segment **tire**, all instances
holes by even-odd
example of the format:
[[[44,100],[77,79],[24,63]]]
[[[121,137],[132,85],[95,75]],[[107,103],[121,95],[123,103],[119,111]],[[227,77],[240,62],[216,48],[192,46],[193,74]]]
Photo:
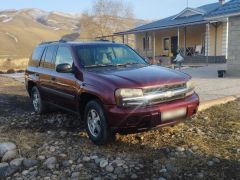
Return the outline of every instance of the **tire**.
[[[85,108],[84,115],[84,117],[85,127],[90,140],[95,144],[98,145],[104,145],[109,143],[115,140],[115,134],[111,132],[111,131],[109,127],[105,116],[104,111],[100,102],[96,100],[93,100],[88,102]]]
[[[35,113],[40,114],[44,114],[46,111],[46,106],[45,104],[42,100],[40,93],[37,87],[35,85],[31,90],[31,97],[33,108],[35,112]]]

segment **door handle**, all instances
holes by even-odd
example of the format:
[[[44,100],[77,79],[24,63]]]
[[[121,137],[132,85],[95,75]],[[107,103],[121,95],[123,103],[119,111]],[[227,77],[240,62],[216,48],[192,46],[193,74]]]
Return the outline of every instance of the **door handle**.
[[[53,76],[52,75],[51,80],[55,81],[56,79],[57,78]]]

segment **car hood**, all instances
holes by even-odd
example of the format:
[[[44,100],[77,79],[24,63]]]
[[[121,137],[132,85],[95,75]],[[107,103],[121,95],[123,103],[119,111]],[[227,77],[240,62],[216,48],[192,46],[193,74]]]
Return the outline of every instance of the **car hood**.
[[[178,71],[158,66],[153,65],[151,66],[137,67],[113,68],[99,68],[91,69],[88,74],[92,74],[92,78],[90,79],[94,79],[96,80],[100,83],[107,84],[110,86],[114,85],[114,86],[118,88],[125,87],[134,87],[134,88],[138,87],[159,86],[159,85],[176,83],[180,82],[184,82],[190,79],[190,76],[187,75]]]

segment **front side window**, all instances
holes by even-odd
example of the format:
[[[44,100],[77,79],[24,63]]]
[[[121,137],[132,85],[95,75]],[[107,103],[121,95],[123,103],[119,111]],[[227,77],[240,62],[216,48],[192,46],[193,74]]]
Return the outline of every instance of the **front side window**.
[[[110,44],[106,44],[108,45],[92,45],[78,46],[76,47],[77,51],[77,54],[81,63],[84,67],[107,66],[109,65],[114,66],[116,66],[128,64],[139,64],[146,65],[147,63],[135,52],[130,48],[124,45]]]
[[[62,47],[60,46],[57,51],[56,59],[55,64],[56,66],[60,64],[66,64],[64,63],[72,65],[73,63],[73,59],[70,49],[67,47]]]

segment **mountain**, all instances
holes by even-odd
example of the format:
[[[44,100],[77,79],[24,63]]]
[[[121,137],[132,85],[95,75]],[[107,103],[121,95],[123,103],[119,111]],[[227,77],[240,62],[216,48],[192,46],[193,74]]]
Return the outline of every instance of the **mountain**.
[[[81,35],[81,31],[80,27],[82,14],[65,13],[53,11],[49,12],[38,9],[25,9],[17,10],[11,9],[13,10],[4,10],[0,11],[0,59],[13,59],[24,58],[29,57],[34,47],[41,42],[45,41],[58,40],[62,37],[67,37],[72,34],[80,33],[78,40],[82,38],[85,39]],[[134,19],[133,26],[140,25],[146,21]],[[131,28],[128,24],[127,29]]]

